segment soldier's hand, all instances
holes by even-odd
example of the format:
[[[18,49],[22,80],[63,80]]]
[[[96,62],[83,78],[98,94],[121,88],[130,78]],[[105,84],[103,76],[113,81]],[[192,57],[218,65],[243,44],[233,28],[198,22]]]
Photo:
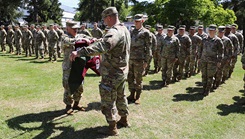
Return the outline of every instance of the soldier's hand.
[[[143,65],[144,70],[147,66],[147,65],[146,61]]]
[[[75,61],[75,58],[79,56],[78,55],[77,51],[73,51],[70,55],[70,61]]]
[[[217,64],[218,69],[221,65],[221,63],[219,61]]]

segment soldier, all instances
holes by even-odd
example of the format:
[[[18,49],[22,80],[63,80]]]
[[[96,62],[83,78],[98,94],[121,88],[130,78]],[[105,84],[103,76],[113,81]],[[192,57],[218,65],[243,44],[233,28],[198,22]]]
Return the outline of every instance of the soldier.
[[[160,71],[162,65],[161,64],[161,55],[160,51],[162,46],[161,45],[160,39],[161,40],[163,40],[166,36],[166,35],[163,31],[163,27],[162,25],[158,25],[157,28],[157,32],[158,32],[156,36],[157,44],[157,45],[153,51],[154,67],[154,69],[155,67],[154,72],[157,73]]]
[[[4,28],[6,26],[2,25],[1,24],[0,36],[1,50],[1,52],[5,52],[6,50],[6,45],[5,47],[6,43],[6,38],[7,34]]]
[[[241,58],[242,66],[243,70],[245,70],[245,55],[244,52]],[[244,75],[244,79],[243,77],[244,85],[244,91],[245,89],[245,73]]]
[[[34,38],[36,35],[35,36],[36,32],[35,26],[36,25],[32,24],[31,23],[30,28],[31,33],[32,31],[33,37],[31,44],[31,48],[32,54],[35,54],[35,38]]]
[[[128,85],[130,93],[130,96],[127,97],[128,101],[133,102],[135,102],[135,104],[140,104],[140,98],[142,91],[142,74],[144,70],[147,66],[147,64],[150,60],[152,56],[151,50],[152,40],[151,34],[148,30],[143,27],[143,22],[144,22],[143,18],[143,14],[135,14],[134,19],[135,29],[132,31],[131,36],[131,46],[130,51],[129,68],[128,81]]]
[[[153,53],[153,50],[157,49],[156,48],[157,43],[156,36],[151,32],[150,32],[151,34],[152,40],[151,53]],[[152,60],[152,57],[151,57],[147,64],[147,66],[145,70],[144,68],[143,76],[146,76],[148,73],[150,69],[150,65]],[[150,25],[146,25],[145,28],[150,31],[150,30],[151,26]],[[155,51],[154,52],[155,54]]]
[[[15,31],[14,38],[14,42],[16,49],[17,53],[16,51],[16,55],[20,55],[21,53],[22,39],[23,35],[19,28],[19,25],[15,25]]]
[[[183,78],[183,74],[186,78],[190,76],[189,75],[190,69],[189,71],[190,56],[192,49],[192,44],[191,40],[189,36],[185,34],[185,30],[186,26],[184,25],[180,25],[179,29],[179,33],[175,36],[179,39],[181,45],[178,57],[178,62],[175,63],[173,71],[174,71],[174,80],[176,80],[176,76],[178,80],[181,80]],[[183,70],[183,69],[185,68],[185,74]],[[177,69],[178,66],[178,71]]]
[[[12,25],[8,25],[7,41],[7,43],[9,47],[9,53],[13,53],[14,51],[13,45],[14,41],[14,35],[15,33],[12,28]]]
[[[238,25],[236,24],[232,24],[231,31],[231,32],[237,36],[240,46],[239,49],[240,47],[240,52],[243,53],[244,49],[244,38],[242,34],[243,33],[241,33],[237,31]]]
[[[119,22],[118,13],[115,7],[109,7],[102,12],[102,16],[104,23],[110,27],[108,33],[104,36],[102,41],[93,44],[87,47],[85,47],[80,50],[76,52],[76,51],[72,53],[71,58],[73,61],[77,56],[98,55],[99,53],[103,53],[103,58],[100,69],[102,78],[100,85],[99,84],[101,99],[101,112],[105,115],[106,119],[109,124],[108,128],[104,130],[99,130],[99,133],[110,135],[114,136],[119,134],[117,129],[117,125],[123,127],[129,127],[130,125],[128,122],[127,117],[129,113],[127,103],[125,96],[125,82],[127,78],[129,61],[130,43],[130,34],[126,27]],[[121,118],[118,122],[116,122],[117,116],[117,111]]]
[[[92,37],[91,33],[86,29],[86,24],[84,23],[82,23],[80,30],[79,29],[78,34],[84,34],[88,36]]]
[[[195,26],[191,26],[189,30],[189,36],[192,42],[192,52],[190,58],[190,74],[191,76],[195,74],[196,73],[197,65],[198,67],[197,60],[198,58],[197,57],[198,47],[199,49],[202,42],[202,38],[199,36],[195,34]],[[200,68],[199,66],[198,68]]]
[[[94,24],[94,28],[91,32],[92,36],[95,38],[99,39],[103,37],[103,33],[101,29],[97,27],[99,26],[98,25],[96,21]]]
[[[23,28],[24,29],[23,32],[23,48],[25,48],[25,54],[26,52],[25,56],[27,57],[29,53],[29,56],[32,56],[31,47],[31,42],[33,38],[32,32],[28,29],[28,25],[24,25]]]
[[[54,26],[54,29],[57,33],[59,37],[57,43],[57,53],[59,58],[61,58],[61,48],[62,36],[64,33],[65,32],[61,29],[59,27],[56,23]]]
[[[209,94],[211,87],[213,83],[213,79],[217,69],[217,66],[219,69],[221,61],[223,57],[223,51],[224,49],[223,44],[221,39],[216,36],[216,30],[217,26],[212,24],[212,25],[209,26],[209,33],[208,37],[203,39],[202,42],[200,49],[198,49],[198,57],[200,61],[201,67],[202,77],[203,91],[202,95],[206,96]]]
[[[224,36],[224,34],[225,26],[219,26],[218,31],[219,29],[218,36],[222,41],[224,46],[224,56],[221,62],[221,66],[219,67],[218,68],[215,76],[215,80],[213,86],[214,90],[215,89],[222,83],[224,83],[227,78],[229,74],[229,69],[230,63],[233,53],[233,45],[231,41],[228,37]]]
[[[169,25],[167,31],[167,35],[166,37],[162,37],[158,40],[158,44],[161,46],[160,53],[161,54],[162,74],[163,86],[167,85],[170,83],[172,75],[173,68],[175,63],[178,59],[178,55],[180,47],[180,42],[178,38],[174,35],[174,31],[175,27],[171,25]]]
[[[49,54],[48,49],[48,34],[49,30],[48,30],[46,25],[42,25],[42,30],[45,36],[44,48],[45,52],[43,53],[48,54]]]
[[[56,51],[57,47],[57,44],[59,37],[57,33],[54,29],[54,25],[52,24],[50,24],[49,29],[48,36],[47,40],[48,38],[48,45],[49,57],[49,61],[53,60],[52,59],[52,56],[55,62],[57,59],[57,49]]]
[[[203,30],[203,25],[199,25],[198,28],[198,32],[195,34],[201,37],[203,40],[203,38],[207,38],[208,36]]]
[[[41,27],[42,26],[38,25],[36,27],[36,32],[34,36],[36,37],[34,37],[35,39],[35,51],[36,59],[38,59],[39,53],[41,57],[40,58],[40,59],[44,59],[44,48],[45,36],[43,32],[41,31]]]
[[[237,61],[237,55],[239,55],[240,51],[240,47],[238,46],[240,46],[237,36],[232,33],[231,32],[231,25],[227,25],[225,31],[225,36],[226,36],[231,40],[233,45],[234,51],[231,62],[230,63],[230,67],[228,79],[230,77],[233,72],[233,71],[235,67],[235,65]]]

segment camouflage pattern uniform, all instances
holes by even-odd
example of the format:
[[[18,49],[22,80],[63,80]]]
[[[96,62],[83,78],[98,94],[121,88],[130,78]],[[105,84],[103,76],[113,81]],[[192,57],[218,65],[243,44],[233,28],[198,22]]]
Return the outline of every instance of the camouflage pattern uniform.
[[[35,35],[37,31],[36,32],[35,26],[33,23],[30,28],[30,30],[32,33],[33,34],[33,38],[31,44],[31,48],[32,54],[35,54],[35,36],[37,35]]]
[[[22,47],[26,49],[25,50],[26,56],[25,54],[26,58],[28,56],[28,52],[30,57],[32,55],[31,46],[31,42],[33,38],[33,36],[32,32],[28,29],[25,31],[23,31],[23,46],[25,47]],[[28,26],[24,27],[27,28],[27,27]]]
[[[21,53],[22,39],[23,35],[18,26],[17,28],[16,26],[15,31],[14,38],[14,42],[16,49],[17,52],[15,53],[18,55],[22,54]]]
[[[177,77],[179,81],[183,76],[184,73],[185,77],[188,77],[189,72],[190,70],[189,71],[190,56],[192,52],[191,53],[192,49],[192,44],[191,40],[189,36],[185,34],[181,36],[180,34],[179,34],[175,36],[179,39],[180,43],[181,44],[179,53],[178,58],[178,62],[175,63],[173,71],[174,73],[174,78],[176,78]],[[183,70],[184,69],[185,66],[185,75]],[[178,66],[178,71],[177,69]]]
[[[61,48],[62,36],[64,33],[65,32],[61,29],[58,28],[54,31],[56,31],[59,37],[57,43],[57,52],[59,59],[61,56]]]
[[[245,54],[244,52],[241,58],[242,66],[245,71]],[[245,72],[244,74],[243,80],[244,82],[244,91],[245,89]]]
[[[11,25],[10,24],[8,28],[10,29],[8,29],[7,38],[7,43],[9,47],[9,53],[13,53],[14,51],[13,45],[14,41],[14,36],[15,32],[13,30]]]
[[[78,31],[78,34],[84,34],[88,36],[92,37],[91,33],[86,29]]]
[[[35,39],[35,54],[37,59],[39,55],[40,54],[42,60],[44,57],[44,46],[45,36],[43,32],[42,33],[41,28],[40,30],[36,32],[34,36],[36,37],[34,37]]]
[[[128,72],[129,53],[130,49],[130,33],[124,25],[120,24],[115,24],[117,25],[112,26],[105,36],[101,42],[94,43],[87,47],[85,47],[78,51],[79,56],[86,56],[97,55],[102,53],[102,60],[101,64],[100,71],[102,78],[101,82],[99,86],[101,98],[101,109],[106,118],[107,122],[116,122],[117,118],[117,111],[120,116],[123,117],[127,116],[129,114],[127,105],[127,101],[125,95],[125,82],[127,78]]]
[[[101,29],[99,28],[95,29],[94,28],[91,32],[91,33],[93,37],[98,39],[103,37],[103,33]]]
[[[198,51],[198,57],[200,60],[202,76],[202,82],[204,91],[203,93],[204,95],[208,95],[210,91],[211,87],[213,83],[213,79],[215,74],[217,70],[217,63],[220,63],[223,57],[223,53],[224,49],[223,44],[221,39],[216,36],[214,38],[210,38],[210,37],[202,39],[202,44],[199,50]],[[212,25],[210,25],[209,29],[216,29],[216,26]]]
[[[167,35],[163,33],[161,34],[158,33],[156,36],[156,39],[157,45],[154,49],[153,47],[153,54],[154,64],[155,72],[159,72],[161,68],[162,64],[161,63],[161,54],[160,52],[161,48],[161,44],[160,40],[163,40],[166,36]]]
[[[1,47],[1,51],[6,51],[6,45],[5,47],[6,43],[6,38],[7,34],[4,28],[4,25],[1,26],[0,35],[0,41]]]
[[[53,29],[54,30],[49,30],[47,40],[48,38],[48,47],[49,57],[49,61],[53,60],[52,59],[52,56],[55,62],[57,59],[57,46],[59,37],[56,31]]]
[[[178,54],[180,50],[180,42],[178,38],[174,35],[171,36],[171,37],[167,35],[164,39],[163,36],[160,41],[159,39],[159,44],[161,45],[161,49],[160,51],[161,55],[161,59],[162,75],[163,85],[168,85],[170,83],[172,75],[173,68],[176,60],[178,58]]]
[[[46,28],[47,27],[43,25],[43,29],[42,30],[45,36],[45,40],[44,45],[45,54],[49,54],[49,52],[48,49],[49,51],[48,46],[48,34],[49,30]]]

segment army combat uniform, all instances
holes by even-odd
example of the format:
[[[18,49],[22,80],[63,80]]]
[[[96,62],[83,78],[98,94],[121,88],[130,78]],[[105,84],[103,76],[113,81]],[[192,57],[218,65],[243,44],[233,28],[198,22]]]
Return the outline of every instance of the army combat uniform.
[[[35,54],[37,59],[40,54],[41,57],[39,58],[44,59],[44,48],[45,36],[43,32],[40,30],[42,29],[38,30],[37,30],[35,34],[35,38],[34,36],[35,40]],[[37,28],[40,28],[40,26],[37,26]]]
[[[22,54],[21,53],[22,39],[23,35],[19,28],[19,26],[16,26],[15,29],[14,39],[14,43],[16,48],[16,54],[18,55]]]
[[[1,52],[2,51],[6,51],[6,45],[5,47],[6,43],[6,38],[7,34],[4,28],[4,25],[1,25],[0,36]]]
[[[25,54],[26,58],[28,55],[28,53],[30,57],[32,55],[31,46],[31,41],[32,43],[33,36],[32,32],[28,29],[25,31],[23,31],[23,46],[25,47],[22,47],[26,49],[25,50],[26,56]],[[27,26],[23,27],[26,28],[27,28]]]
[[[245,54],[244,52],[241,58],[242,65],[244,70],[245,70]],[[244,84],[244,91],[245,89],[245,73],[243,78]]]
[[[53,56],[53,60],[56,61],[57,59],[57,45],[59,37],[56,31],[54,29],[49,31],[47,37],[48,35],[48,47],[49,57],[49,61],[51,61]]]
[[[154,72],[156,73],[160,71],[162,65],[161,62],[161,54],[160,52],[161,48],[161,44],[160,40],[163,40],[166,36],[167,35],[163,33],[161,34],[158,33],[156,36],[156,39],[157,45],[154,49],[153,47],[153,52],[154,68],[155,68]],[[158,26],[158,29],[163,29],[163,28],[162,26]]]
[[[103,33],[101,29],[99,28],[95,29],[94,28],[91,32],[91,33],[93,37],[98,39],[103,37]]]
[[[14,51],[13,45],[14,41],[14,36],[15,32],[13,30],[11,25],[9,25],[8,28],[9,28],[7,32],[7,43],[9,47],[9,53],[13,53]]]

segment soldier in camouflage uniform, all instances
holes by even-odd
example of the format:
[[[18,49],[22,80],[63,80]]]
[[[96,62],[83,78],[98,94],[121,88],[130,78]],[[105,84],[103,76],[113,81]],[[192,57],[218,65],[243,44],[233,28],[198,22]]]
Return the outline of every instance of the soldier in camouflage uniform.
[[[42,30],[45,36],[45,40],[44,45],[45,54],[49,54],[48,47],[48,34],[49,30],[48,30],[46,25],[42,25]]]
[[[84,34],[88,36],[92,37],[91,33],[86,29],[86,24],[84,23],[82,23],[81,28],[78,32],[78,34]]]
[[[31,48],[32,54],[35,54],[35,38],[34,38],[36,35],[35,36],[36,32],[35,26],[36,25],[32,24],[31,23],[30,28],[31,33],[32,31],[33,37],[31,44]]]
[[[61,29],[59,27],[56,23],[54,26],[54,29],[57,33],[59,37],[57,43],[57,53],[59,58],[61,58],[61,48],[62,36],[64,33],[65,32]]]
[[[191,40],[189,36],[185,34],[185,25],[180,25],[179,32],[176,36],[179,40],[181,45],[178,57],[178,62],[175,63],[173,71],[174,73],[174,80],[176,80],[176,76],[178,80],[181,80],[183,76],[183,74],[186,78],[189,77],[189,71],[190,73],[189,67],[190,61],[190,57],[192,49],[192,44]],[[185,67],[185,71],[184,73],[184,69]],[[177,69],[178,66],[178,71]]]
[[[25,48],[25,54],[26,52],[25,56],[27,57],[29,53],[29,56],[32,56],[31,47],[31,42],[33,38],[33,36],[32,32],[28,29],[28,25],[24,25],[23,28],[24,29],[23,32],[23,45],[24,47],[22,48]]]
[[[232,33],[231,32],[231,25],[227,25],[225,31],[225,36],[229,38],[232,42],[234,50],[233,56],[231,61],[230,64],[229,76],[227,77],[229,78],[233,72],[233,71],[235,67],[235,65],[237,61],[237,55],[239,55],[240,51],[240,46],[237,36]]]
[[[189,36],[192,42],[192,52],[190,58],[190,76],[194,75],[196,73],[197,65],[197,59],[198,59],[197,57],[198,47],[199,49],[202,42],[202,38],[199,36],[195,34],[195,26],[191,26],[189,32]]]
[[[16,25],[15,27],[14,42],[16,49],[16,55],[20,55],[21,53],[22,39],[23,35],[19,28],[19,25]]]
[[[245,70],[245,54],[244,52],[241,58],[242,66],[243,70]],[[245,89],[245,73],[243,78],[244,84],[244,91]]]
[[[156,36],[157,47],[156,45],[155,49],[153,49],[153,53],[154,67],[154,69],[155,67],[154,72],[157,73],[160,71],[162,65],[161,64],[161,54],[160,52],[161,48],[161,44],[160,40],[163,40],[166,36],[166,35],[163,31],[163,27],[162,25],[158,25],[157,28],[157,32],[158,32]]]
[[[152,32],[149,33],[151,33],[152,41],[151,52],[152,54],[154,49],[155,50],[157,46],[157,42],[156,37]],[[152,56],[151,59],[148,61],[147,66],[144,70],[143,75],[144,76],[146,76],[148,73],[150,69],[150,65],[152,60]],[[150,31],[151,25],[150,27],[150,25],[146,25],[145,28]]]
[[[36,32],[34,36],[36,37],[34,37],[35,39],[35,50],[36,60],[40,54],[40,59],[44,59],[44,48],[45,36],[43,32],[41,31],[41,27],[42,26],[38,25],[36,27]]]
[[[243,33],[241,33],[237,31],[238,25],[236,24],[232,24],[231,31],[231,32],[237,36],[240,46],[239,46],[241,54],[242,52],[243,54],[244,48],[244,38],[242,34]]]
[[[147,64],[150,60],[152,56],[151,50],[152,42],[152,38],[151,34],[148,30],[143,27],[143,22],[144,22],[143,18],[143,14],[135,14],[134,19],[135,29],[132,31],[131,36],[131,44],[130,55],[129,66],[128,83],[130,94],[131,95],[127,97],[128,101],[133,102],[135,102],[135,104],[140,104],[140,97],[142,90],[142,74],[144,70],[147,66]]]
[[[123,127],[128,127],[130,126],[127,120],[127,117],[129,113],[128,109],[127,102],[125,95],[125,82],[127,78],[129,66],[130,41],[130,34],[126,27],[122,24],[120,22],[118,18],[118,13],[115,7],[109,7],[102,12],[102,16],[104,23],[110,27],[107,34],[103,38],[101,42],[94,43],[87,47],[85,47],[78,51],[72,53],[71,58],[73,60],[78,56],[97,55],[101,53],[103,54],[103,58],[101,64],[100,71],[102,78],[100,85],[99,84],[101,99],[101,103],[102,107],[101,108],[102,112],[105,116],[108,123],[109,123],[109,127],[105,129],[99,130],[99,133],[110,135],[118,135],[117,125]],[[117,111],[121,118],[118,122],[116,122],[117,118]]]
[[[57,45],[59,37],[57,33],[54,29],[54,27],[52,23],[49,27],[50,30],[49,31],[47,36],[49,37],[47,37],[48,41],[48,47],[49,57],[49,61],[53,60],[52,59],[52,56],[55,62],[57,59]]]
[[[218,67],[219,69],[221,61],[223,57],[223,53],[224,49],[223,45],[222,40],[215,35],[217,26],[215,25],[210,25],[209,28],[209,34],[208,38],[204,38],[202,41],[202,45],[201,46],[199,50],[198,48],[198,57],[200,61],[201,67],[202,77],[203,91],[202,95],[206,96],[209,94],[211,87],[213,83],[213,79]]]
[[[91,32],[92,36],[95,38],[99,39],[103,37],[103,33],[101,29],[97,27],[99,26],[98,25],[96,21],[94,24],[94,28]]]
[[[4,28],[6,26],[2,25],[1,24],[0,37],[1,51],[1,52],[5,52],[6,50],[6,45],[5,47],[6,43],[6,38],[7,34]]]
[[[221,66],[219,67],[218,68],[215,76],[215,80],[213,86],[214,90],[215,89],[222,83],[224,83],[227,78],[229,74],[229,69],[230,63],[233,53],[233,45],[231,41],[228,37],[224,36],[224,34],[225,26],[219,26],[218,31],[219,29],[218,36],[222,41],[224,46],[224,56],[221,62]]]
[[[12,28],[12,25],[10,25],[8,26],[7,39],[7,43],[9,47],[9,53],[13,53],[14,51],[13,45],[14,41],[14,33],[15,33]]]
[[[173,68],[175,63],[178,59],[178,55],[180,48],[180,42],[178,38],[174,35],[174,31],[175,27],[170,25],[169,24],[167,31],[167,36],[165,37],[161,37],[158,42],[161,47],[160,54],[161,54],[162,74],[163,86],[167,85],[170,83],[172,75]]]

